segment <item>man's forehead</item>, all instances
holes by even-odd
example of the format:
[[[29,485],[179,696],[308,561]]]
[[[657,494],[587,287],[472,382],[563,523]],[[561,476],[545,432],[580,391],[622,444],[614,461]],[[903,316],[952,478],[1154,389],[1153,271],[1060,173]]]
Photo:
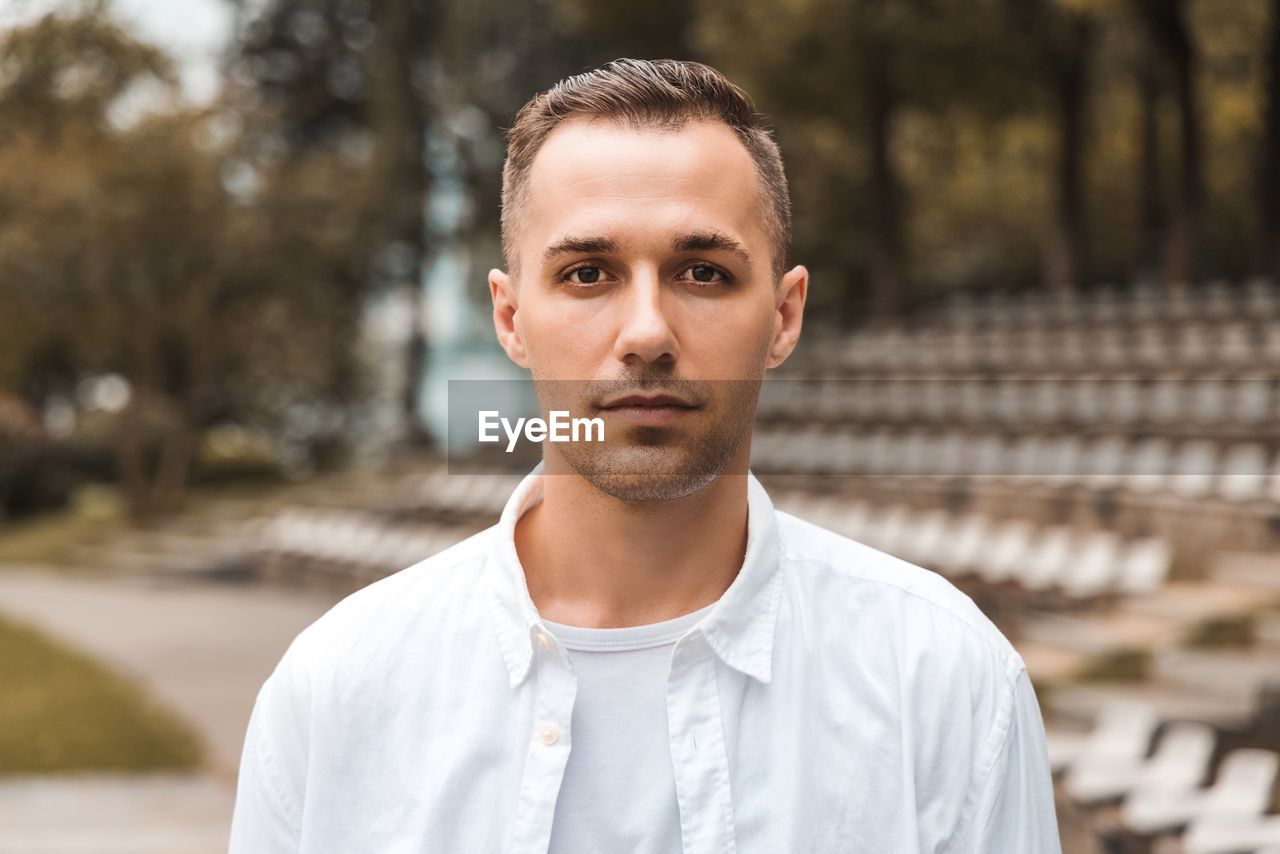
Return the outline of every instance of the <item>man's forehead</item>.
[[[528,210],[538,241],[549,245],[569,235],[616,236],[639,225],[672,236],[709,232],[727,233],[740,243],[762,228],[761,185],[753,160],[731,129],[719,122],[691,121],[675,131],[653,128],[634,128],[610,121],[575,119],[556,129],[539,152],[530,171]]]
[[[750,192],[758,180],[754,162],[736,135],[723,123],[694,119],[673,130],[647,126],[635,127],[602,119],[571,119],[552,131],[535,157],[530,170],[530,189],[535,202],[539,196],[560,196],[608,192],[661,193],[666,189],[698,187],[704,192],[718,194]]]

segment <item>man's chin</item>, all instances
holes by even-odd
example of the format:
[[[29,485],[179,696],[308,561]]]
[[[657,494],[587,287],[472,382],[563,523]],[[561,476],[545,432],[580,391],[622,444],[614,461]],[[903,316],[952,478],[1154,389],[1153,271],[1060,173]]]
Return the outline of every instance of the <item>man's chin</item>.
[[[729,458],[720,460],[690,459],[688,454],[677,448],[636,447],[567,460],[574,471],[603,493],[623,501],[673,501],[689,496],[707,487],[728,468]]]

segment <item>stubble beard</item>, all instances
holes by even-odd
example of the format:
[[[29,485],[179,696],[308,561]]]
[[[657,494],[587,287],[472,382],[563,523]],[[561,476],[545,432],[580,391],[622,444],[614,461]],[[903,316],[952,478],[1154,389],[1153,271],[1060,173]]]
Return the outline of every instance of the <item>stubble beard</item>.
[[[621,445],[607,437],[604,443],[572,442],[558,446],[558,451],[573,471],[603,493],[621,501],[634,502],[674,501],[690,496],[707,487],[728,470],[750,433],[761,383],[757,380],[716,381],[724,386],[723,413],[699,411],[691,417],[706,421],[706,426],[681,441],[673,442],[664,427],[633,427],[628,430],[627,444]]]

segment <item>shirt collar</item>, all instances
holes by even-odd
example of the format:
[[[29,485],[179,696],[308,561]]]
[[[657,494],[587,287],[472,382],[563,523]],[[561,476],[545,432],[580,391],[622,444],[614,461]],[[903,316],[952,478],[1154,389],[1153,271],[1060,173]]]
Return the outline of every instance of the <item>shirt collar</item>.
[[[700,631],[713,651],[726,664],[766,684],[770,683],[776,620],[782,581],[777,522],[772,502],[756,477],[748,472],[748,539],[744,561],[739,573],[709,613],[692,631]],[[493,530],[494,540],[487,556],[486,573],[492,594],[492,614],[512,688],[520,684],[530,671],[538,631],[546,631],[528,591],[525,575],[517,554],[514,540],[516,521],[542,497],[542,462],[519,483],[505,506],[499,521]]]

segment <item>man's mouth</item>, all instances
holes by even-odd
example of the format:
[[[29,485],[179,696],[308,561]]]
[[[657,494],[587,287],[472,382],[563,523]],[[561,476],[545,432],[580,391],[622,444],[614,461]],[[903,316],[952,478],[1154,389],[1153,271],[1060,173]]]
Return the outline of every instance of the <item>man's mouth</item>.
[[[632,394],[613,399],[600,406],[601,410],[624,420],[640,426],[664,426],[675,422],[698,408],[695,404],[679,396],[667,394],[647,395]]]

